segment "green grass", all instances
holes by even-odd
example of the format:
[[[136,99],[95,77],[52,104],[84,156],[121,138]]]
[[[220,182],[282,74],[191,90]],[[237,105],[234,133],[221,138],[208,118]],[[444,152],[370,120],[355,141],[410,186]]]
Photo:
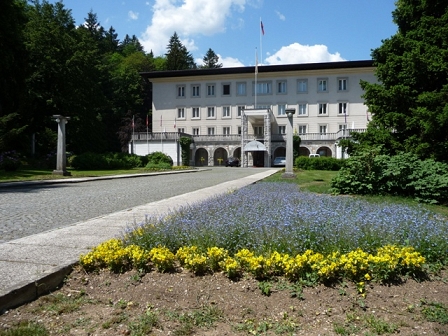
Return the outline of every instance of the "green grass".
[[[50,334],[49,332],[42,324],[38,323],[24,321],[10,329],[5,331],[0,330],[0,336],[46,336]]]
[[[0,182],[29,181],[37,180],[60,179],[74,178],[85,177],[96,177],[112,175],[133,174],[146,173],[151,172],[144,168],[136,168],[129,170],[99,170],[83,171],[79,171],[72,169],[67,169],[67,171],[71,173],[71,176],[52,175],[53,170],[35,169],[20,169],[16,171],[10,172],[0,171]]]
[[[319,193],[330,194],[330,183],[332,178],[336,176],[338,172],[332,171],[310,170],[294,170],[295,178],[285,178],[281,176],[284,172],[283,170],[266,178],[264,181],[271,182],[279,182],[294,183],[299,185],[302,190]]]

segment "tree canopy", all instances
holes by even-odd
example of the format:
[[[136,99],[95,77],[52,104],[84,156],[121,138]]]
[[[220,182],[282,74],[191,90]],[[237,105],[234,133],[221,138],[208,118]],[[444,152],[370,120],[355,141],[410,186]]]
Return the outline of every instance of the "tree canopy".
[[[193,69],[197,68],[192,55],[182,43],[179,38],[176,32],[170,38],[167,48],[166,59],[166,70],[176,70]]]
[[[202,68],[220,68],[222,67],[222,63],[218,63],[219,61],[219,57],[210,47],[203,59],[203,63],[201,67]]]
[[[421,158],[433,158],[440,161],[448,162],[448,2],[444,0],[398,0],[393,15],[393,20],[398,26],[397,34],[383,41],[380,47],[372,51],[372,57],[377,68],[376,73],[379,83],[360,82],[365,91],[364,98],[373,118],[369,125],[366,133],[357,135],[357,139],[363,145],[383,145],[385,154],[393,154],[404,151],[416,154]]]

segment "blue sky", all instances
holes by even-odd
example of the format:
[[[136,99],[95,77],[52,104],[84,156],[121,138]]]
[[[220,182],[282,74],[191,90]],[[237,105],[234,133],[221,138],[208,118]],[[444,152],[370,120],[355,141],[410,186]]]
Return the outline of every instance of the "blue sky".
[[[380,46],[381,41],[395,34],[398,28],[392,21],[392,12],[395,8],[395,0],[228,0],[63,0],[65,7],[70,9],[77,25],[82,24],[90,10],[97,14],[98,20],[106,30],[113,26],[121,41],[126,34],[137,36],[147,52],[152,50],[155,56],[164,54],[170,37],[176,31],[184,44],[193,55],[198,64],[202,64],[202,58],[209,48],[213,49],[225,67],[254,65],[257,51],[259,64],[286,64],[371,59],[371,50]],[[263,23],[265,35],[260,35],[260,19]]]

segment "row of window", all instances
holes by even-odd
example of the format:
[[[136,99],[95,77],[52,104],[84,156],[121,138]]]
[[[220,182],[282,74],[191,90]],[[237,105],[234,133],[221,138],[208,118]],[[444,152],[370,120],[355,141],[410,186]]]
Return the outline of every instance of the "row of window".
[[[269,80],[269,81],[262,80],[257,82],[252,82],[252,93],[259,95],[268,95],[273,94],[273,81]],[[288,94],[288,80],[277,80],[275,83],[275,94]],[[308,79],[297,79],[296,86],[296,93],[308,93],[309,87]],[[325,92],[329,92],[329,78],[318,78],[316,90],[321,93]],[[235,94],[238,96],[247,96],[247,82],[235,82]],[[217,85],[214,83],[207,83],[205,86],[205,97],[215,97],[217,94]],[[336,78],[336,85],[337,91],[348,91],[348,78]],[[201,84],[190,84],[190,96],[194,98],[201,98]],[[232,91],[232,83],[222,83],[220,92],[221,96],[230,96]],[[187,98],[186,85],[176,85],[177,94],[177,98]]]
[[[217,108],[213,106],[210,106],[205,108],[195,107],[191,107],[191,119],[201,119],[201,110],[206,110],[206,119],[215,119],[217,116]],[[329,116],[329,103],[325,102],[317,103],[318,116]],[[348,113],[348,102],[338,102],[337,105],[337,114],[346,116]],[[296,115],[300,117],[301,116],[308,116],[308,103],[299,103]],[[225,119],[228,118],[232,118],[232,106],[223,106],[220,108],[221,112],[221,118]],[[280,104],[276,106],[277,114],[279,116],[286,116],[286,112],[287,104]],[[183,107],[179,107],[177,110],[177,119],[186,119],[187,108]],[[242,112],[245,108],[245,106],[236,106],[236,117],[241,117]]]
[[[308,128],[308,124],[298,124],[296,130],[299,135],[303,135],[307,134]],[[318,127],[319,132],[317,132],[321,135],[326,135],[328,132],[328,125],[324,124],[319,124]],[[263,126],[254,126],[254,135],[263,136]],[[224,126],[221,128],[222,132],[220,135],[231,135],[231,126]],[[286,126],[283,125],[279,125],[277,134],[286,134]],[[200,135],[200,127],[192,127],[191,132],[192,135]],[[207,135],[215,135],[216,127],[207,127]],[[346,124],[338,124],[338,130],[342,131],[346,129]],[[241,126],[237,126],[237,134],[241,136]],[[178,132],[185,133],[185,128],[178,128]]]

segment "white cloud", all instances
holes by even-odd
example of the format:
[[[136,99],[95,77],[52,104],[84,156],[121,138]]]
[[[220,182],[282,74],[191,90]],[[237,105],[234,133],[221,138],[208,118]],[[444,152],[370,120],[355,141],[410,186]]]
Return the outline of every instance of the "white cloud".
[[[244,65],[243,63],[236,58],[230,57],[226,57],[222,58],[219,54],[219,62],[223,64],[223,67],[227,68],[230,67],[243,67]]]
[[[275,11],[277,15],[281,21],[285,21],[286,19],[286,18],[283,14],[278,11]]]
[[[278,64],[312,63],[327,62],[345,61],[338,52],[334,54],[329,53],[327,46],[323,45],[315,45],[311,46],[307,45],[302,45],[298,43],[294,43],[287,46],[283,46],[280,50],[266,58],[264,62],[271,65]]]
[[[193,36],[198,36],[202,35],[209,36],[219,33],[225,32],[225,24],[226,18],[230,16],[233,10],[244,11],[247,0],[185,0],[181,1],[175,0],[155,0],[155,4],[152,8],[153,13],[152,18],[151,25],[147,27],[140,40],[146,51],[152,50],[155,55],[161,55],[165,53],[169,39],[173,34],[175,30],[189,51],[197,49],[194,42]]]
[[[217,54],[217,55],[219,58],[218,63],[222,63],[223,67],[227,68],[230,67],[244,67],[245,65],[240,61],[236,58],[228,57],[224,57],[224,59],[221,55]],[[198,66],[201,66],[203,63],[203,58],[196,58],[195,61]]]
[[[132,20],[137,20],[139,15],[140,14],[132,11],[129,11],[128,13],[128,17]]]

